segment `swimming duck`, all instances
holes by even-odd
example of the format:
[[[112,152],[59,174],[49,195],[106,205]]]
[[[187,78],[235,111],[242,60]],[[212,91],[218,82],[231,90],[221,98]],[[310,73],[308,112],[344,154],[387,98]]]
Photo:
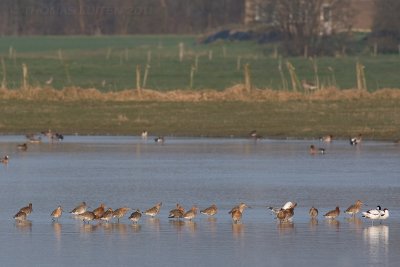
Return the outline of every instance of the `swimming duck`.
[[[360,134],[356,137],[350,138],[350,145],[354,146],[360,144],[362,140],[362,134]]]
[[[314,145],[310,145],[309,152],[309,154],[313,155],[318,154],[325,154],[325,149],[323,148],[319,148],[317,149]]]

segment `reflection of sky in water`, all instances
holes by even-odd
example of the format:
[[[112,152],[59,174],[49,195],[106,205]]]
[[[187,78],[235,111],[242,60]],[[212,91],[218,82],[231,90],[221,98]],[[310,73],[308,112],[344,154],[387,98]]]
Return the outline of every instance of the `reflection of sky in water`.
[[[60,266],[126,266],[138,261],[145,266],[178,266],[185,265],[238,266],[310,266],[390,266],[400,261],[397,249],[400,245],[397,202],[400,191],[399,164],[400,146],[389,143],[365,142],[360,147],[351,147],[347,141],[335,141],[328,146],[315,141],[284,141],[262,140],[256,143],[243,139],[197,139],[167,138],[163,145],[155,144],[151,138],[145,141],[137,137],[66,137],[63,143],[30,145],[27,152],[16,151],[16,145],[25,141],[21,136],[0,136],[0,153],[11,155],[8,166],[0,165],[0,242],[4,245],[0,251],[3,264],[9,266],[44,265],[50,263]],[[124,206],[144,210],[162,200],[163,206],[155,219],[144,215],[136,226],[125,217],[120,222],[84,224],[70,216],[68,212],[81,201],[86,201],[92,209],[103,203],[112,208]],[[371,222],[358,215],[354,218],[342,212],[358,199],[362,200],[369,208],[378,205],[391,210],[391,217],[381,225],[371,226]],[[167,219],[168,212],[179,202],[187,209],[196,204],[200,210],[215,202],[220,210],[213,219],[200,214],[192,222]],[[279,206],[288,201],[298,202],[292,222],[277,223],[267,206]],[[244,211],[241,224],[232,224],[228,211],[242,201],[253,207]],[[13,221],[12,216],[29,202],[33,202],[33,211],[27,222],[20,224]],[[326,147],[327,155],[310,156],[307,149],[311,143]],[[343,210],[337,220],[326,220],[321,216],[338,205]],[[59,204],[66,210],[58,222],[51,222],[50,214]],[[315,220],[309,220],[308,211],[311,206],[318,207],[320,216]],[[24,257],[19,257],[20,251],[24,251]]]

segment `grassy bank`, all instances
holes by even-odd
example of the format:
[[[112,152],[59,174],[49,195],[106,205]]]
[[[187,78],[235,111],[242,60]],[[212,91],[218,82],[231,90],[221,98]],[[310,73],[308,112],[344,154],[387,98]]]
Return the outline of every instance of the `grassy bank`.
[[[365,66],[365,76],[368,90],[373,91],[380,88],[398,88],[400,81],[397,71],[400,67],[400,57],[396,55],[384,55],[372,56],[368,51],[359,55],[334,58],[324,57],[313,60],[300,57],[295,58],[273,57],[273,45],[260,45],[254,42],[219,42],[207,45],[197,44],[195,36],[119,36],[87,37],[1,37],[0,52],[5,66],[0,68],[0,77],[3,81],[5,69],[5,84],[8,89],[20,88],[22,81],[22,62],[28,66],[28,83],[32,86],[50,86],[57,89],[72,86],[83,88],[96,88],[104,92],[128,89],[136,86],[136,66],[141,65],[142,86],[146,66],[149,65],[146,83],[144,87],[160,91],[179,89],[188,90],[191,84],[190,77],[194,67],[192,89],[209,89],[222,90],[235,84],[243,82],[243,64],[250,64],[252,82],[256,88],[270,88],[276,90],[292,90],[291,80],[287,66],[288,61],[294,66],[298,80],[306,79],[312,81],[318,76],[320,83],[325,86],[333,85],[339,88],[356,88],[356,61]],[[182,60],[179,56],[179,43],[183,44]],[[52,81],[50,85],[46,85],[46,81]]]
[[[315,138],[324,134],[331,134],[339,138],[346,138],[362,132],[365,138],[392,140],[400,138],[400,107],[397,99],[375,99],[364,98],[356,100],[331,100],[327,101],[317,100],[301,101],[297,100],[252,102],[242,101],[203,101],[199,102],[143,101],[54,101],[0,100],[0,134],[22,134],[50,129],[67,134],[94,134],[139,135],[143,129],[147,129],[151,135],[182,136],[227,136],[242,137],[247,136],[248,132],[255,129],[262,135],[272,138],[285,138],[289,137],[306,138]]]
[[[152,135],[207,136],[246,136],[249,131],[257,129],[260,134],[275,138],[295,137],[300,138],[313,138],[329,133],[342,139],[360,133],[371,139],[398,139],[400,134],[400,90],[376,90],[383,88],[398,88],[400,83],[400,57],[396,55],[383,55],[373,56],[368,52],[355,56],[317,59],[272,57],[273,47],[260,45],[253,42],[219,42],[207,45],[197,45],[195,36],[105,36],[101,37],[2,37],[0,44],[0,80],[3,87],[0,91],[0,134],[39,132],[48,129],[68,134],[113,134],[136,135],[146,128]],[[303,92],[299,80],[315,81],[317,77],[322,89],[312,93]],[[366,82],[367,90],[342,90],[348,88],[357,88],[356,62],[365,75],[359,76],[359,81]],[[244,82],[243,64],[249,64],[249,76],[253,87],[245,89],[240,84]],[[141,68],[141,87],[153,89],[138,91],[131,88],[136,88],[136,68],[139,64]],[[297,81],[297,93],[292,88],[292,81]],[[146,67],[148,71],[146,85],[143,85]],[[23,64],[25,64],[27,73],[23,79]],[[179,49],[181,42],[183,46],[181,59]]]

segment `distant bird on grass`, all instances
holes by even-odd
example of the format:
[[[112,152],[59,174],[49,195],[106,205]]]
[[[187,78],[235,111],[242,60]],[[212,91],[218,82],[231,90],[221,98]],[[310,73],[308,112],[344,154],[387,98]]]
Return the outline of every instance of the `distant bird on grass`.
[[[331,143],[333,140],[333,135],[326,135],[321,137],[320,136],[320,141],[326,143]]]
[[[309,92],[316,91],[318,88],[315,84],[303,79],[301,83],[302,83],[302,86],[305,92]]]
[[[45,85],[51,85],[54,79],[52,78],[54,77],[50,77],[45,83],[47,84]]]
[[[250,138],[251,138],[255,140],[261,139],[263,138],[262,136],[258,134],[256,130],[252,130],[249,134]]]

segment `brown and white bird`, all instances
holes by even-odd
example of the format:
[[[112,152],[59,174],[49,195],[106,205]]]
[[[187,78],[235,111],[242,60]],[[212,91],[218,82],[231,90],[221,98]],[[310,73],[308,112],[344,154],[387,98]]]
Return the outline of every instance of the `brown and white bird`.
[[[355,204],[352,205],[346,209],[345,213],[348,214],[352,215],[353,217],[358,213],[359,213],[363,204],[363,202],[359,200],[358,199],[355,203]]]
[[[340,214],[340,210],[338,206],[334,209],[336,210],[332,210],[328,212],[324,215],[325,218],[332,219],[336,219]]]
[[[241,221],[243,212],[245,208],[251,208],[244,203],[240,203],[240,204],[232,208],[229,212],[230,215],[231,213],[232,221],[235,223],[240,223]]]
[[[214,204],[211,205],[211,206],[207,208],[200,211],[200,213],[208,216],[215,216],[213,215],[217,214],[218,210],[217,206]]]
[[[349,143],[350,141],[350,145],[354,146],[360,144],[362,140],[362,134],[360,134],[356,137],[350,138]]]
[[[258,140],[263,138],[262,136],[258,134],[256,130],[252,130],[249,134],[250,138],[255,139],[253,140]]]
[[[157,143],[163,144],[165,140],[166,139],[162,136],[159,136],[153,140]]]
[[[61,206],[58,206],[51,214],[51,215],[53,221],[57,220],[58,222],[58,218],[60,218],[62,214],[63,210]]]
[[[103,214],[101,218],[100,219],[104,221],[109,222],[113,217],[113,213],[114,213],[112,208],[108,208]]]
[[[325,143],[331,143],[333,139],[333,135],[327,135],[320,137],[320,141],[324,142]]]
[[[198,208],[196,207],[198,206],[193,205],[195,206],[191,206],[193,207],[183,215],[183,218],[186,219],[190,221],[196,217]]]
[[[22,151],[27,151],[28,147],[26,143],[22,143],[24,144],[19,144],[18,143],[17,148]]]
[[[85,222],[88,223],[91,221],[95,220],[95,216],[93,212],[89,211],[86,211],[78,215],[78,218],[82,220],[85,224]]]
[[[119,208],[115,210],[114,209],[113,216],[115,219],[116,217],[119,224],[119,219],[125,216],[125,214],[131,209],[128,207],[123,207]]]
[[[290,220],[293,216],[294,215],[293,210],[294,209],[288,209],[286,210],[281,210],[276,214],[276,218],[281,222],[286,222]]]
[[[75,215],[79,215],[85,212],[86,212],[87,208],[86,202],[83,202],[79,204],[71,211],[70,212],[70,213]]]
[[[45,81],[46,86],[47,85],[51,85],[53,81],[53,77],[50,77],[49,79]]]
[[[141,134],[142,139],[147,139],[148,135],[148,134],[147,130],[143,130]]]
[[[301,81],[303,89],[307,92],[311,92],[317,90],[318,88],[315,84],[310,82],[306,80],[302,80],[302,83]]]
[[[316,218],[318,215],[318,209],[313,206],[312,206],[309,211],[309,214],[312,219]]]
[[[24,212],[20,210],[20,211],[17,212],[13,217],[15,220],[20,221],[25,221],[27,217],[27,214]]]
[[[296,201],[295,203],[292,203],[292,205],[285,207],[285,206],[279,210],[277,214],[276,213],[276,218],[281,222],[285,222],[289,221],[293,218],[294,214],[294,209],[297,205]]]
[[[10,157],[7,155],[4,156],[4,157],[0,159],[0,163],[6,164],[10,163],[9,162]]]
[[[136,211],[132,213],[129,217],[129,221],[130,219],[133,223],[137,224],[140,219],[142,215],[139,209],[136,209]]]
[[[162,207],[162,202],[158,203],[153,207],[145,211],[144,210],[144,214],[152,217],[155,217],[160,211],[161,205]]]
[[[93,210],[93,212],[95,215],[96,219],[100,219],[103,215],[105,211],[105,204],[101,203],[99,207]]]
[[[271,206],[267,208],[270,209],[272,213],[276,215],[280,210],[286,210],[291,208],[297,206],[297,204],[298,203],[289,201],[287,202],[281,207],[273,207]]]
[[[169,213],[168,219],[169,218],[174,219],[174,218],[178,219],[183,218],[184,213],[185,215],[185,210],[178,202],[176,205],[176,208],[171,210]]]
[[[29,203],[28,206],[21,208],[20,211],[23,212],[27,215],[28,215],[33,211],[32,204],[33,203]]]
[[[310,155],[323,154],[325,154],[325,149],[323,148],[317,148],[313,145],[310,145],[309,152]]]

